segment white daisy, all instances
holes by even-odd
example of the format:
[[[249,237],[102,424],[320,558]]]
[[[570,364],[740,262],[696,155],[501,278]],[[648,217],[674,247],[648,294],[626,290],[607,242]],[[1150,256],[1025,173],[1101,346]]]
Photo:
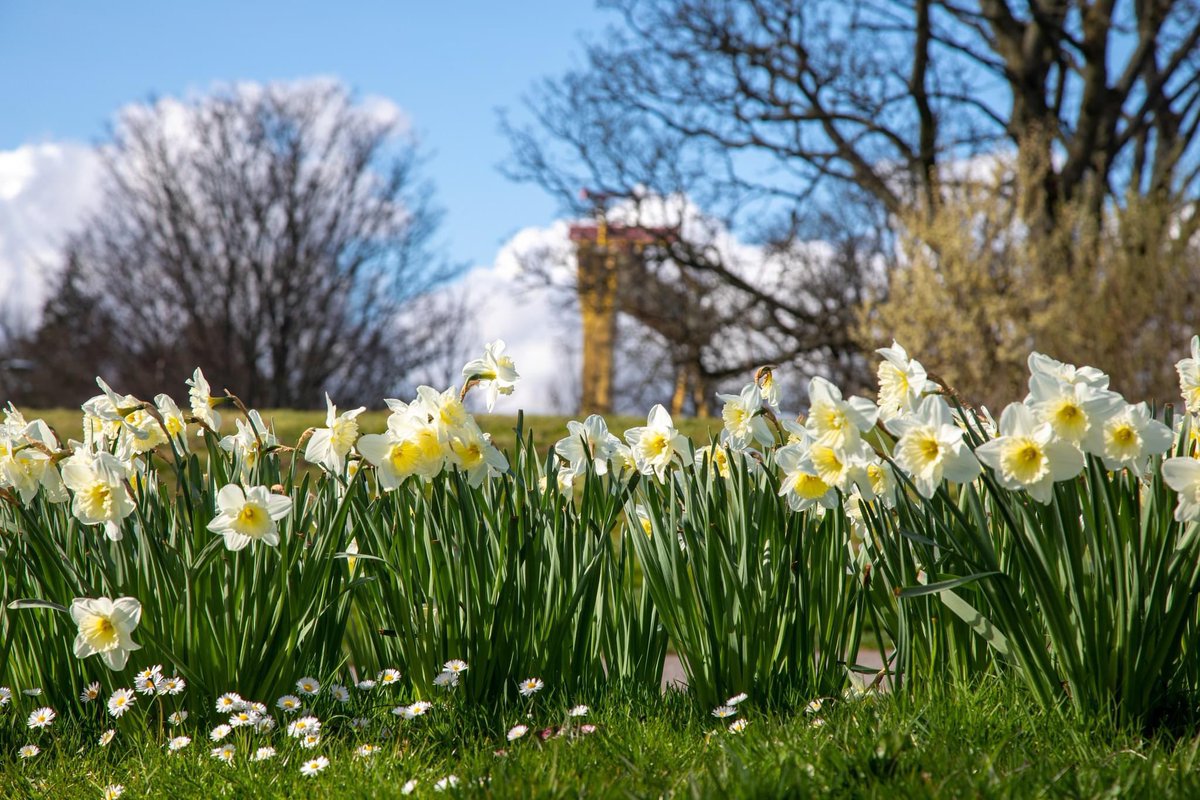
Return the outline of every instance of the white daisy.
[[[80,696],[80,701],[84,703],[92,702],[98,698],[100,693],[100,686],[99,682],[93,682],[84,688]]]
[[[232,732],[232,727],[227,724],[222,724],[215,727],[210,733],[210,739],[213,741],[220,741],[227,737]]]
[[[190,737],[186,736],[177,736],[170,739],[167,745],[168,752],[176,752],[190,745],[191,741]]]
[[[294,713],[299,711],[302,707],[302,701],[297,697],[293,695],[283,695],[276,702],[277,707],[287,713]]]
[[[310,677],[303,677],[296,682],[297,689],[301,694],[309,696],[314,696],[318,694],[320,690],[320,683],[316,680]]]
[[[212,749],[210,753],[212,757],[227,764],[231,764],[234,758],[236,751],[236,747],[232,744],[226,744],[222,746]]]
[[[507,740],[511,742],[516,740],[524,736],[528,730],[527,726],[519,724],[511,728],[507,733]]]
[[[323,756],[319,756],[306,762],[302,765],[300,770],[302,775],[310,777],[318,774],[330,765],[328,759]]]
[[[257,749],[251,758],[254,761],[265,761],[271,759],[276,755],[276,750],[272,747],[268,746],[264,746]]]
[[[47,728],[51,726],[57,714],[49,707],[42,707],[33,711],[30,715],[27,723],[29,728]]]
[[[99,746],[107,746],[113,739],[116,733],[115,729],[108,729],[99,737],[98,742]]]
[[[22,746],[18,752],[20,759],[28,759],[37,755],[41,752],[39,747],[37,745],[29,744],[29,745]]]
[[[526,697],[530,697],[542,689],[544,684],[540,678],[528,678],[519,683],[519,690],[520,694]]]

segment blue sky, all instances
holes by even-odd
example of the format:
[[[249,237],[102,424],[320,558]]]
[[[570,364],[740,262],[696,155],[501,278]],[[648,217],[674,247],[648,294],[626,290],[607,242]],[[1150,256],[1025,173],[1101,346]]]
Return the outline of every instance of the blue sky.
[[[91,142],[103,137],[106,123],[120,106],[156,95],[180,95],[203,90],[217,82],[286,80],[316,75],[337,76],[362,95],[382,95],[399,105],[410,117],[429,157],[426,174],[435,183],[437,198],[446,213],[442,236],[454,261],[489,265],[499,246],[521,227],[547,224],[555,215],[554,202],[535,187],[514,185],[495,170],[508,153],[507,142],[498,130],[497,107],[518,108],[522,94],[540,77],[557,74],[580,58],[580,35],[600,31],[609,17],[589,0],[520,0],[516,2],[265,2],[218,0],[199,2],[57,2],[6,0],[0,5],[0,151],[33,142],[64,140]]]

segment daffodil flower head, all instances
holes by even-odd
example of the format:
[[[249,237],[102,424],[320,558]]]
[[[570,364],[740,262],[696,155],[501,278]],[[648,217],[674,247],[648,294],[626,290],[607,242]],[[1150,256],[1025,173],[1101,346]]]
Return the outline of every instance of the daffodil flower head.
[[[654,474],[660,481],[665,480],[666,470],[675,462],[688,466],[693,462],[687,438],[674,428],[671,416],[662,405],[655,405],[649,413],[646,426],[632,428],[626,431],[625,435],[639,472],[646,475]]]
[[[1164,424],[1152,418],[1147,404],[1143,402],[1135,405],[1128,405],[1099,425],[1093,427],[1084,443],[1086,451],[1101,458],[1108,470],[1129,469],[1140,477],[1149,457],[1166,452],[1171,446],[1173,439],[1172,431]]]
[[[1099,425],[1121,409],[1125,403],[1120,394],[1083,382],[1069,383],[1053,376],[1034,372],[1029,381],[1030,392],[1025,402],[1032,409],[1039,421],[1050,424],[1057,438],[1078,444],[1082,442],[1093,425]]]
[[[1177,493],[1177,503],[1174,516],[1177,521],[1185,523],[1200,519],[1200,460],[1189,457],[1175,457],[1164,460],[1162,467],[1162,474],[1164,482]]]
[[[1176,370],[1179,376],[1181,393],[1185,401],[1187,411],[1192,414],[1200,414],[1200,334],[1192,337],[1190,344],[1190,357],[1180,360],[1176,365]]]
[[[752,383],[745,386],[738,395],[717,393],[717,398],[723,402],[722,417],[724,424],[723,439],[736,449],[746,448],[755,442],[768,447],[775,441],[766,420],[762,415],[763,399],[760,387],[756,384]]]
[[[126,466],[112,454],[105,452],[90,452],[85,449],[78,451],[63,463],[61,476],[64,485],[73,492],[72,512],[84,524],[104,524],[107,538],[117,542],[123,537],[119,522],[133,512],[134,505],[127,492],[125,483],[128,473]]]
[[[227,549],[231,551],[241,550],[253,541],[260,541],[268,545],[277,545],[279,540],[276,522],[289,514],[293,505],[291,498],[271,493],[265,486],[256,486],[245,489],[235,484],[228,484],[217,493],[218,514],[208,525],[209,530],[224,537]]]
[[[1028,365],[1031,375],[1045,375],[1069,384],[1082,383],[1101,390],[1108,389],[1110,377],[1097,368],[1088,366],[1078,367],[1058,361],[1046,355],[1034,351],[1028,358]]]
[[[491,412],[498,396],[511,394],[520,377],[512,358],[504,354],[506,346],[504,341],[499,339],[486,345],[484,357],[471,361],[463,367],[462,374],[467,381],[476,381],[480,387],[486,390],[487,411]]]
[[[1037,501],[1047,505],[1052,500],[1054,482],[1072,479],[1084,469],[1084,455],[1072,441],[1057,438],[1051,423],[1038,421],[1028,406],[1020,403],[1014,403],[1005,408],[1000,421],[1000,436],[978,447],[975,452],[978,459],[992,469],[1001,485],[1012,491],[1024,490]]]
[[[186,382],[189,387],[189,402],[192,415],[214,432],[220,429],[221,419],[220,414],[214,410],[219,400],[212,397],[210,385],[200,368],[196,368],[191,379]],[[196,434],[202,435],[203,427]]]
[[[837,489],[822,479],[808,452],[807,448],[799,444],[791,444],[780,448],[775,455],[775,463],[783,474],[778,495],[786,498],[791,509],[798,512],[817,507],[832,509],[838,505]]]
[[[886,421],[912,411],[925,393],[936,391],[937,387],[928,377],[926,370],[917,360],[910,359],[904,348],[898,343],[893,341],[892,347],[875,350],[883,359],[876,371],[879,384],[878,403],[880,418]]]
[[[887,421],[888,430],[899,437],[894,450],[894,460],[909,476],[921,495],[927,498],[931,498],[943,480],[965,484],[981,474],[981,466],[964,441],[962,429],[955,424],[952,412],[945,400],[939,396],[926,396],[920,401],[914,413]]]
[[[573,472],[583,474],[590,463],[597,475],[607,475],[609,460],[615,460],[622,446],[620,440],[609,431],[603,416],[592,414],[581,423],[573,420],[567,423],[568,436],[555,443],[554,451]]]
[[[81,659],[98,653],[110,670],[119,671],[125,667],[129,653],[141,647],[132,640],[131,634],[140,622],[141,605],[134,597],[123,597],[113,600],[107,597],[94,598],[75,598],[68,612],[79,629],[74,644],[74,654]]]
[[[850,448],[856,447],[863,433],[871,429],[878,418],[879,412],[875,404],[865,398],[855,397],[845,400],[840,390],[827,380],[818,376],[810,380],[809,389],[810,410],[806,421],[806,428],[814,440],[822,441],[833,447]]]
[[[312,463],[317,464],[333,474],[340,475],[344,470],[347,456],[353,448],[358,438],[359,426],[356,418],[365,411],[365,406],[338,414],[336,407],[330,397],[326,394],[327,410],[326,427],[315,430],[310,438],[305,451],[305,459]]]

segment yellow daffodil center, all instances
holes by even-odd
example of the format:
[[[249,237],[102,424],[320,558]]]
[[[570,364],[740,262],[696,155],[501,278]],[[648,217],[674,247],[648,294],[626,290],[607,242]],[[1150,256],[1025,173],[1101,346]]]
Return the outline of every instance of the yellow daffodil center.
[[[81,627],[89,645],[97,651],[106,651],[115,648],[119,642],[119,637],[115,627],[109,618],[98,615],[86,621]]]
[[[331,429],[330,443],[334,451],[343,455],[348,452],[357,440],[359,429],[356,419],[340,419],[335,421]]]
[[[477,467],[484,461],[484,457],[483,450],[479,443],[474,441],[465,443],[460,440],[454,440],[451,445],[452,448],[462,463],[463,467],[468,471]]]
[[[1081,407],[1074,401],[1070,399],[1063,399],[1051,412],[1049,420],[1056,434],[1062,438],[1072,441],[1078,441],[1082,439],[1088,428],[1089,424],[1087,416]]]
[[[806,500],[813,500],[821,498],[829,491],[829,485],[818,476],[805,473],[800,473],[795,476],[792,489],[797,495]]]
[[[1048,468],[1048,463],[1044,450],[1037,442],[1026,437],[1012,437],[1011,441],[1007,441],[1001,453],[1001,468],[1004,475],[1025,484],[1034,483],[1043,478]]]
[[[94,519],[106,519],[110,517],[112,512],[112,489],[105,483],[97,481],[77,494],[77,499],[87,517]]]
[[[1130,424],[1123,422],[1111,427],[1108,432],[1109,443],[1112,456],[1120,459],[1124,459],[1136,457],[1140,450],[1140,437],[1135,429]]]
[[[943,455],[942,446],[936,436],[934,429],[928,427],[914,430],[901,439],[897,454],[902,463],[913,473],[927,475],[939,465]]]
[[[649,459],[658,459],[670,451],[670,439],[662,432],[654,431],[646,434],[641,441],[644,455]]]
[[[237,514],[233,522],[233,529],[241,534],[257,538],[265,534],[271,526],[271,521],[266,509],[254,503],[246,503]]]
[[[831,485],[840,483],[844,473],[845,465],[839,458],[834,448],[821,445],[814,445],[810,451],[812,461],[822,481]]]

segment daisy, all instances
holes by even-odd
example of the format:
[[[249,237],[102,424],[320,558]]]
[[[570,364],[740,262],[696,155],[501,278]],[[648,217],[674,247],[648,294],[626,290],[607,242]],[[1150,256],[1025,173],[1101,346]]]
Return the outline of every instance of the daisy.
[[[379,675],[378,678],[379,683],[385,686],[391,685],[399,682],[401,676],[398,670],[391,668],[384,669]]]
[[[301,774],[310,777],[315,776],[325,769],[329,764],[328,759],[323,756],[319,756],[304,763],[301,767]]]
[[[351,727],[355,730],[361,731],[367,729],[369,726],[369,720],[365,717],[355,717],[350,722]]]
[[[113,784],[106,787],[102,795],[103,800],[116,800],[121,797],[124,792],[124,786],[119,784]]]
[[[400,790],[402,795],[409,795],[414,791],[418,783],[416,779],[411,779],[404,783]]]
[[[370,744],[362,744],[354,751],[356,757],[363,758],[368,758],[373,756],[380,750],[379,746]]]
[[[107,746],[113,739],[116,733],[115,729],[108,729],[99,737],[98,742],[99,746]]]
[[[80,696],[80,701],[84,703],[88,703],[98,699],[100,692],[100,686],[99,682],[94,682],[85,687]]]
[[[736,709],[732,706],[727,705],[723,705],[715,708],[712,712],[712,716],[721,719],[732,716],[736,713]]]
[[[582,734],[586,735],[594,733],[597,729],[595,725],[591,724],[582,724],[579,729]]]
[[[519,683],[519,693],[527,698],[532,696],[543,688],[543,681],[539,678],[529,678]]]
[[[433,680],[434,685],[443,688],[452,688],[458,685],[459,679],[458,674],[447,671],[442,671]]]
[[[260,716],[254,726],[256,731],[262,733],[268,733],[274,730],[276,726],[276,721],[271,716]]]
[[[357,682],[357,688],[362,691],[369,691],[375,688],[377,684],[375,680],[369,679],[365,679]]]
[[[189,713],[185,710],[181,710],[172,713],[168,718],[168,722],[173,726],[180,726],[187,718]]]
[[[349,702],[350,698],[350,694],[346,687],[341,685],[334,684],[329,687],[329,692],[337,702],[345,704]]]
[[[246,710],[253,712],[261,716],[268,714],[268,707],[263,702],[248,702],[246,706]]]
[[[257,749],[252,757],[252,761],[265,761],[273,758],[276,754],[275,748],[268,746],[264,746]]]
[[[320,689],[320,683],[316,680],[310,677],[306,677],[299,679],[296,683],[297,689],[302,695],[313,696],[317,695]]]
[[[172,676],[172,677],[160,679],[156,684],[156,690],[159,695],[179,695],[186,687],[186,682],[180,676]]]
[[[215,707],[218,712],[225,713],[231,713],[242,709],[245,705],[245,701],[236,693],[227,693],[220,696],[216,702]]]
[[[234,728],[248,726],[256,724],[259,720],[259,716],[257,712],[248,710],[242,710],[231,715],[229,719],[229,725]]]
[[[590,710],[588,706],[583,704],[572,707],[568,712],[568,716],[573,717],[582,717],[589,713]]]
[[[12,692],[10,688],[6,687],[0,687],[0,708],[8,705],[11,700]]]
[[[135,678],[134,685],[134,689],[141,694],[155,694],[157,689],[156,684],[156,679],[153,677],[144,677],[140,675]]]
[[[293,713],[298,711],[302,708],[302,703],[300,699],[293,695],[285,695],[276,700],[276,706],[286,713]]]
[[[519,724],[510,729],[507,733],[507,739],[511,742],[524,736],[528,730],[527,726]]]
[[[306,749],[311,749],[316,747],[320,744],[321,736],[319,733],[310,733],[300,739],[300,746]]]
[[[215,727],[210,733],[210,739],[215,742],[220,741],[227,737],[232,732],[232,727],[227,724],[222,724]]]
[[[445,662],[443,671],[459,674],[466,671],[468,667],[467,663],[459,659],[455,659]]]
[[[739,734],[744,731],[748,723],[744,718],[740,718],[729,724],[728,729],[732,734]]]
[[[233,744],[224,744],[226,745],[212,749],[210,753],[212,757],[227,764],[231,764],[237,750]]]
[[[22,759],[28,759],[37,755],[41,752],[39,747],[36,745],[30,744],[22,747],[19,751],[19,757]]]
[[[29,697],[39,697],[42,693],[42,688],[31,688],[22,690],[22,694]]]
[[[306,716],[295,720],[289,724],[287,729],[288,735],[294,738],[300,738],[306,735],[319,733],[321,726],[320,720],[316,717],[312,716]]]
[[[29,728],[47,728],[51,726],[56,716],[54,710],[49,707],[41,707],[32,712],[29,717],[27,723]]]
[[[747,699],[748,695],[745,693],[740,693],[726,700],[726,705],[731,706],[736,706]]]
[[[178,736],[169,740],[167,747],[169,752],[176,752],[188,746],[192,742],[189,736]]]
[[[422,716],[432,708],[432,703],[425,701],[416,701],[408,707],[408,711],[411,717]]]

